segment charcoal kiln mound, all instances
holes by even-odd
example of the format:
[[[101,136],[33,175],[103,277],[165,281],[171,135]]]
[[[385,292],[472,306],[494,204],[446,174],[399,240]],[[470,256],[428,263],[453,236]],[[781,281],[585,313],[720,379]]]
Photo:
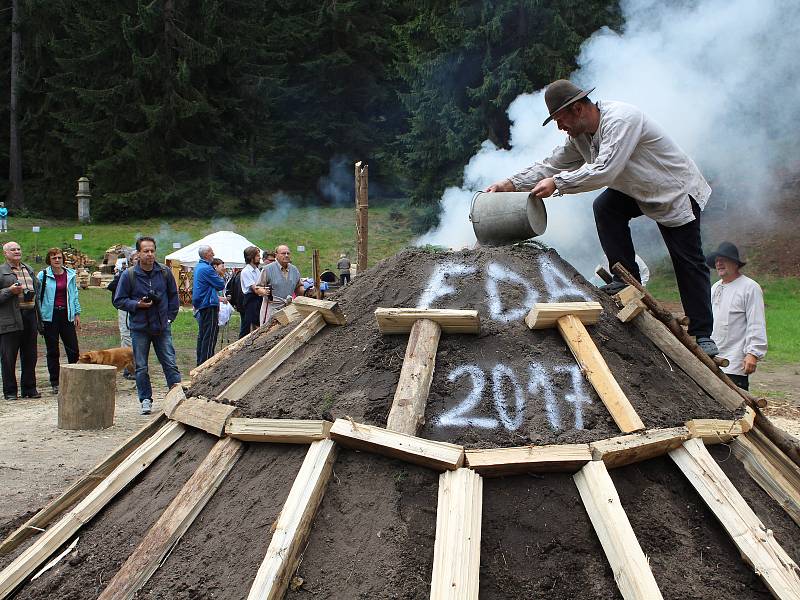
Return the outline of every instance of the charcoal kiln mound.
[[[148,455],[151,465],[139,474],[134,467],[111,500],[77,508],[91,520],[77,533],[52,540],[52,554],[80,536],[77,547],[33,582],[20,570],[17,598],[118,598],[108,590],[135,589],[135,598],[290,598],[383,599],[466,598],[496,599],[649,597],[624,579],[637,574],[624,558],[613,558],[616,528],[628,530],[641,548],[645,569],[664,598],[787,597],[800,555],[800,532],[789,499],[780,503],[755,480],[744,457],[750,444],[745,410],[728,408],[711,396],[637,328],[616,318],[620,308],[551,250],[533,245],[451,252],[410,249],[377,264],[329,298],[346,314],[346,325],[329,325],[313,314],[271,331],[258,330],[213,365],[198,371],[179,399],[164,407],[177,440]],[[377,308],[476,310],[481,324],[479,333],[440,333],[423,422],[413,438],[386,430],[409,344],[409,333],[382,334],[374,315]],[[557,328],[531,330],[523,320],[535,303],[600,303],[600,320],[585,327],[613,377],[648,432],[624,431]],[[728,517],[712,506],[691,476],[693,468],[722,487],[730,483],[753,512],[767,555],[778,545],[787,575],[765,576],[749,564],[757,553],[732,542]],[[479,458],[510,447],[532,456],[542,448],[585,455],[571,469],[531,462],[508,471],[478,468]],[[628,434],[630,439],[659,438],[663,451],[616,463],[601,451],[606,440]],[[254,427],[283,427],[283,441],[298,442],[299,429],[322,428],[312,444],[259,442]],[[14,568],[42,542],[32,537],[0,557],[0,568]],[[595,493],[620,510],[610,517],[590,507]],[[800,472],[784,461],[790,493]],[[450,590],[438,592],[442,577],[453,577]],[[589,464],[600,468],[598,479],[587,471]],[[454,451],[460,459],[443,467]]]

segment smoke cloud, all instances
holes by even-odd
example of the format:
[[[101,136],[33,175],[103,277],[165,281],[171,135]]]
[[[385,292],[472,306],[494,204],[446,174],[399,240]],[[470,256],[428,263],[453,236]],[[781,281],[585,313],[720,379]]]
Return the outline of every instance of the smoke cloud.
[[[625,22],[621,34],[604,27],[584,43],[577,61],[580,68],[570,78],[581,87],[596,87],[591,99],[619,100],[637,105],[660,124],[696,162],[714,190],[708,208],[728,211],[767,226],[770,218],[770,202],[781,183],[775,172],[797,166],[793,130],[800,117],[800,81],[795,64],[800,53],[800,3],[795,0],[699,0],[695,2],[663,2],[659,0],[623,0],[621,5]],[[470,246],[476,242],[468,217],[471,194],[544,158],[565,139],[554,124],[540,126],[547,115],[542,91],[517,97],[507,111],[512,122],[510,150],[499,149],[487,140],[465,168],[463,186],[446,190],[441,200],[441,226],[421,237],[417,243],[459,247]],[[591,204],[598,192],[546,199],[548,230],[541,240],[553,247],[585,275],[589,275],[602,256],[594,226]],[[655,225],[647,218],[633,220],[637,249],[665,252]]]

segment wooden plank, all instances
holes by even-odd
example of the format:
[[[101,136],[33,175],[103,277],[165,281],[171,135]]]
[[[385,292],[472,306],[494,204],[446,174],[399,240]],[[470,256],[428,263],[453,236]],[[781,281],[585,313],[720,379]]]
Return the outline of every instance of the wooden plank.
[[[321,501],[331,473],[336,451],[334,442],[330,440],[323,440],[312,443],[277,521],[273,535],[265,557],[259,568],[247,600],[283,600],[291,576],[297,568],[301,553],[305,546],[317,508]]]
[[[614,296],[620,306],[625,306],[633,302],[645,306],[641,301],[644,297],[644,293],[633,286],[629,285],[624,288]]]
[[[63,493],[49,503],[10,535],[0,545],[0,555],[9,553],[27,539],[37,534],[73,505],[83,499],[90,492],[129,455],[163,426],[166,421],[166,416],[162,413],[154,418],[92,469],[76,481]]]
[[[436,355],[441,334],[440,324],[428,319],[420,319],[413,324],[408,341],[399,379],[393,401],[387,420],[387,429],[415,436],[425,420],[425,411],[436,360]]]
[[[793,488],[800,489],[800,467],[788,456],[784,453],[783,449],[778,446],[758,428],[754,428],[748,431],[747,437],[759,450],[763,454],[768,457],[771,463],[776,466],[787,479]]]
[[[640,303],[636,303],[632,302],[632,303],[627,304],[617,313],[617,317],[621,322],[626,323],[631,321],[645,310],[644,305]]]
[[[0,600],[5,599],[55,552],[86,523],[87,523],[140,473],[182,436],[186,429],[181,423],[169,421],[121,462],[106,478],[79,503],[21,554],[0,573]]]
[[[644,425],[628,399],[620,387],[582,322],[571,314],[558,319],[557,326],[575,358],[581,369],[605,405],[621,431],[628,433],[644,429]]]
[[[686,424],[692,438],[701,438],[704,443],[710,445],[729,442],[737,436],[743,433],[742,421],[736,420],[710,419],[694,419],[686,422]]]
[[[592,460],[592,455],[588,444],[566,444],[564,445],[536,446],[529,446],[495,449],[487,449],[465,450],[465,457],[467,465],[484,477],[501,476],[517,474],[532,473],[562,472],[573,473],[580,469],[583,465]]]
[[[722,405],[732,411],[736,410],[742,405],[743,400],[736,392],[732,390],[701,362],[675,337],[665,325],[647,311],[644,311],[631,322],[647,337],[672,361],[699,386]]]
[[[282,325],[288,325],[303,318],[303,315],[291,304],[290,304],[272,314],[272,318]]]
[[[294,307],[304,318],[316,311],[321,313],[326,323],[336,325],[345,325],[347,321],[338,302],[309,298],[300,296],[294,299],[290,305]]]
[[[193,379],[203,372],[211,368],[220,361],[248,346],[254,342],[256,337],[267,329],[262,326],[248,333],[245,337],[241,338],[225,347],[213,355],[203,363],[190,371],[190,378]]]
[[[263,381],[299,348],[325,326],[326,322],[320,312],[316,311],[308,316],[283,338],[260,359],[253,364],[237,379],[218,395],[218,399],[226,399],[234,402],[242,398],[251,390]]]
[[[229,436],[243,441],[254,442],[309,444],[315,441],[328,438],[332,423],[325,420],[266,419],[262,418],[230,418],[224,432]]]
[[[399,459],[439,471],[459,468],[464,463],[464,448],[459,445],[428,440],[414,436],[360,423],[355,423],[347,419],[337,419],[330,430],[330,437],[341,445],[358,450],[363,450]]]
[[[164,414],[167,418],[171,418],[175,410],[186,398],[186,388],[179,384],[172,387],[167,393],[164,402]]]
[[[644,432],[611,438],[589,443],[593,460],[602,460],[608,469],[615,468],[661,456],[678,447],[691,436],[688,427],[676,427],[675,428],[648,430]]]
[[[794,470],[787,473],[780,471],[786,465],[778,464],[773,464],[769,456],[761,451],[750,439],[749,433],[737,437],[731,442],[730,446],[734,455],[742,462],[745,469],[755,482],[784,509],[787,514],[800,526],[800,487],[793,486],[792,479],[798,479],[798,471],[795,465],[789,461]]]
[[[225,432],[225,427],[229,418],[238,414],[238,410],[236,406],[222,403],[202,397],[189,397],[179,404],[172,413],[172,419],[192,427],[203,430],[218,437],[222,437]]]
[[[746,406],[744,414],[740,420],[743,432],[748,433],[753,427],[756,414],[754,410],[750,406]]]
[[[449,471],[440,475],[438,495],[436,532],[430,596],[431,600],[477,600],[479,591],[480,550],[482,515],[482,478],[472,470],[463,468],[453,471]]]
[[[551,328],[555,327],[559,319],[570,314],[585,324],[593,324],[597,323],[602,312],[602,305],[597,302],[566,302],[562,303],[536,303],[525,318],[525,322],[528,327],[535,330]]]
[[[649,566],[648,560],[641,548],[620,501],[618,494],[606,467],[602,461],[591,461],[573,476],[584,505],[611,567],[620,592],[624,599],[653,600],[663,598]]]
[[[238,460],[244,449],[243,443],[230,437],[219,440],[180,491],[111,580],[97,600],[129,600],[136,597],[137,593],[146,583],[162,563],[169,552],[180,539],[211,498]]]
[[[415,322],[420,319],[426,319],[437,322],[444,333],[465,333],[478,334],[480,330],[480,320],[477,310],[429,309],[399,308],[376,308],[375,315],[379,328],[382,334],[398,334],[410,332]]]
[[[670,456],[691,483],[731,537],[746,562],[752,567],[776,598],[800,598],[800,569],[775,540],[772,531],[765,527],[708,452],[700,439],[690,439],[679,448],[670,452]]]

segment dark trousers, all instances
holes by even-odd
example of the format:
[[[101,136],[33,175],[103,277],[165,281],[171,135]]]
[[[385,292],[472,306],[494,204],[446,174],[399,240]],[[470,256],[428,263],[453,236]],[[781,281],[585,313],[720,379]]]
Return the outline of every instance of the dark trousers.
[[[76,363],[79,356],[79,347],[75,325],[67,319],[67,308],[61,309],[53,308],[52,321],[44,321],[44,335],[47,352],[46,357],[51,385],[55,386],[59,385],[60,365],[59,336],[63,343],[69,364]]]
[[[710,337],[713,326],[710,292],[710,277],[702,249],[700,226],[701,211],[694,199],[689,197],[695,219],[689,223],[676,227],[658,226],[671,258],[683,307],[690,321],[688,334],[700,337]],[[599,240],[611,266],[619,262],[639,280],[640,276],[636,261],[629,223],[631,219],[642,216],[642,212],[634,199],[616,190],[607,189],[595,199],[593,206]],[[614,280],[621,281],[615,273]]]
[[[749,376],[743,375],[727,374],[730,379],[740,388],[744,390],[749,390]]]
[[[253,328],[259,327],[260,315],[260,310],[262,302],[262,297],[254,293],[247,293],[245,297],[243,310],[241,312],[241,324],[239,338],[243,337],[250,333]]]
[[[349,272],[345,273],[341,273],[340,276],[340,285],[345,285],[350,282],[351,276],[352,275]]]
[[[23,330],[11,332],[0,335],[0,365],[2,369],[3,390],[4,396],[16,396],[18,392],[16,373],[17,354],[20,354],[22,395],[29,395],[37,392],[35,370],[37,359],[37,316],[35,308],[28,310],[22,310]]]
[[[219,306],[212,306],[197,311],[195,316],[198,322],[199,327],[196,352],[196,358],[198,366],[204,362],[214,354],[219,331]]]

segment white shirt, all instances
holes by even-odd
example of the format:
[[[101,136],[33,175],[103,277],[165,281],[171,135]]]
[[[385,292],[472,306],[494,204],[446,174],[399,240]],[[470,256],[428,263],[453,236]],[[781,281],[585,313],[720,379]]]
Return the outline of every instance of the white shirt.
[[[742,364],[746,354],[751,354],[760,360],[766,355],[767,348],[766,324],[762,289],[755,281],[742,274],[730,283],[725,284],[721,280],[716,282],[711,289],[713,318],[714,322],[712,338],[719,348],[719,356],[730,360],[730,365],[722,369],[726,374],[745,375]]]
[[[542,178],[553,177],[558,190],[564,194],[590,191],[605,187],[620,191],[635,200],[643,214],[668,227],[675,227],[694,221],[694,216],[688,196],[692,196],[702,211],[711,193],[711,189],[695,164],[658,124],[636,107],[622,102],[604,101],[596,103],[600,113],[599,127],[593,136],[586,133],[573,138],[569,136],[566,145],[555,149],[551,157],[509,178],[517,190],[531,190]]]
[[[260,274],[260,269],[249,263],[242,269],[240,279],[243,293],[253,293],[250,286],[257,284]]]

